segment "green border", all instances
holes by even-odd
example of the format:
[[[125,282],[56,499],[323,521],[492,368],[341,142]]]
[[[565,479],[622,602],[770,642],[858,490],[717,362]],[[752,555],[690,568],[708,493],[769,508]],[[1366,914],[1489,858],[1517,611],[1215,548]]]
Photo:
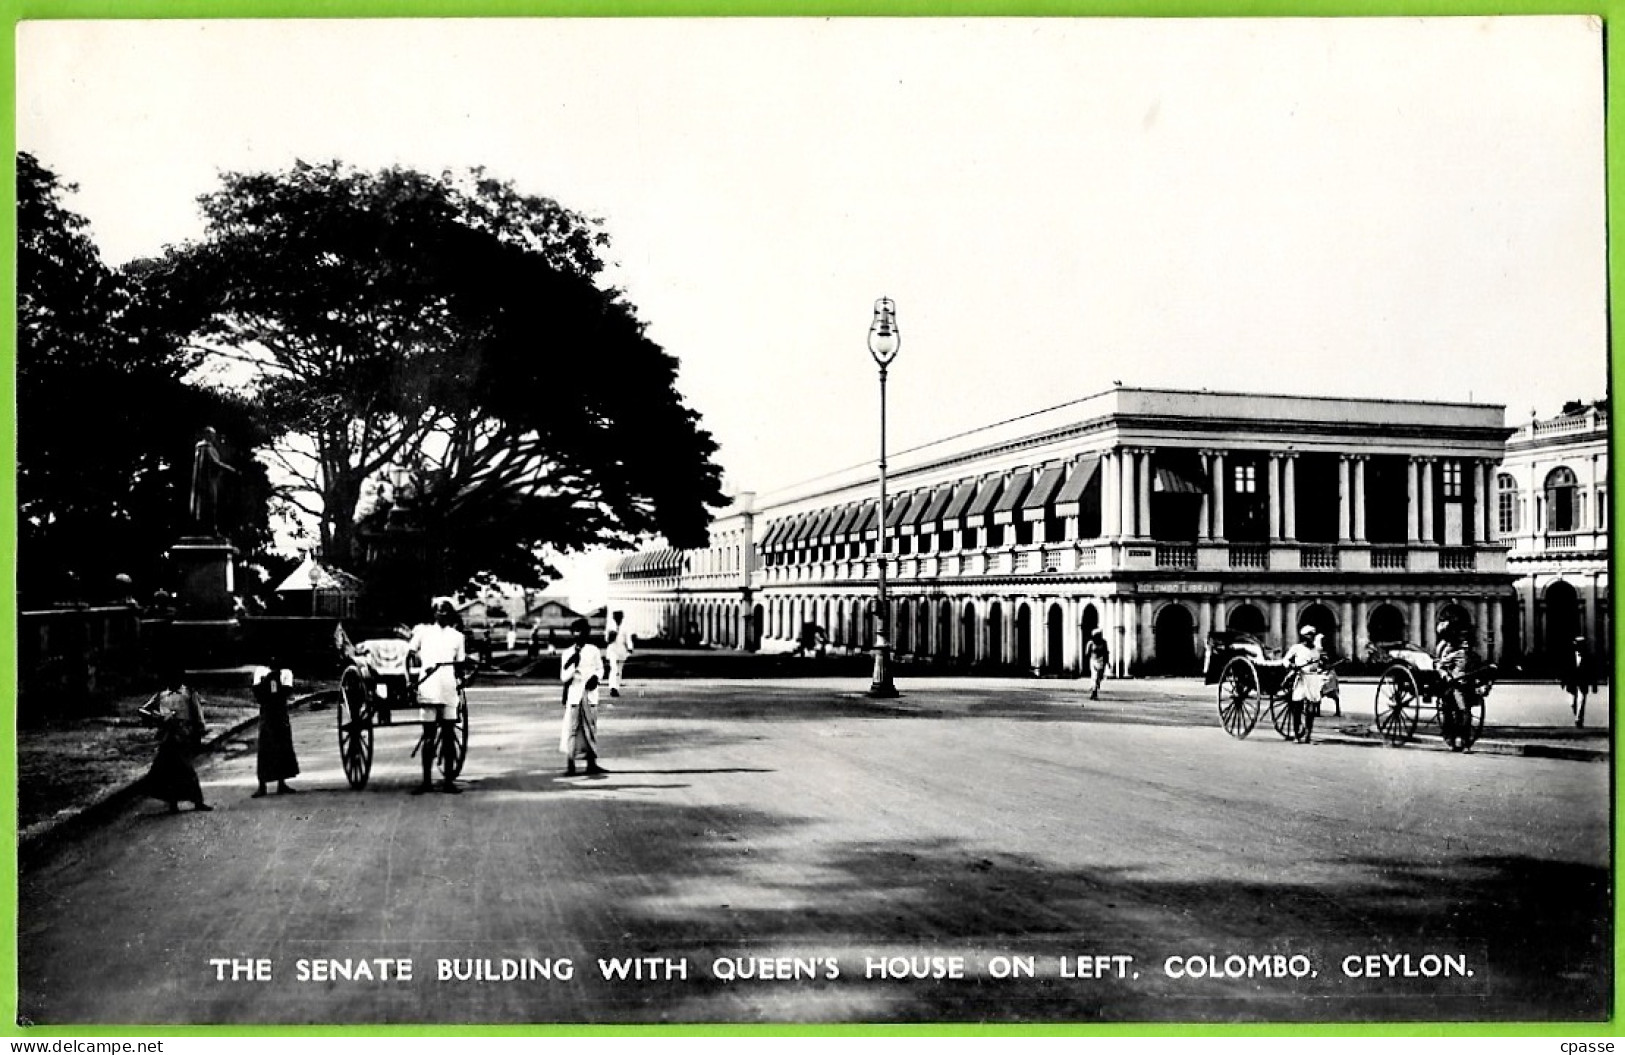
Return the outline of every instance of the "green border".
[[[15,23],[25,19],[282,18],[392,17],[907,16],[1367,17],[1371,16],[1592,14],[1605,21],[1605,90],[1609,99],[1625,99],[1625,64],[1606,40],[1613,13],[1625,11],[1625,0],[1566,3],[1551,0],[552,0],[0,0],[9,28],[0,48],[0,149],[8,159],[15,156]],[[613,1036],[960,1037],[1065,1036],[1140,1037],[1589,1037],[1625,1035],[1621,1027],[1620,891],[1619,796],[1614,762],[1610,762],[1614,799],[1614,1019],[1605,1023],[1438,1023],[1227,1025],[1223,1024],[1031,1025],[938,1024],[914,1025],[482,1026],[147,1027],[141,1026],[17,1027],[17,866],[15,809],[0,810],[0,834],[5,847],[0,869],[0,912],[0,1036],[45,1039],[60,1037],[209,1037]],[[0,370],[0,539],[15,539],[15,387],[11,369]],[[10,178],[0,188],[0,276],[4,277],[5,326],[0,326],[0,361],[9,366],[15,357],[15,184]],[[1625,199],[1625,116],[1612,105],[1606,115],[1608,218],[1609,232],[1620,229]],[[0,605],[0,712],[15,720],[16,619],[13,604]],[[1620,318],[1625,299],[1618,277],[1625,272],[1625,249],[1611,237],[1608,248],[1610,318]],[[16,788],[15,735],[0,737],[0,788]],[[15,598],[14,545],[0,564],[4,597]],[[1625,462],[1615,433],[1609,479],[1618,481]],[[1609,389],[1622,359],[1610,340]],[[1614,524],[1625,506],[1613,488]],[[1619,685],[1620,650],[1617,646],[1613,686]],[[1611,618],[1617,629],[1619,604],[1613,603]]]

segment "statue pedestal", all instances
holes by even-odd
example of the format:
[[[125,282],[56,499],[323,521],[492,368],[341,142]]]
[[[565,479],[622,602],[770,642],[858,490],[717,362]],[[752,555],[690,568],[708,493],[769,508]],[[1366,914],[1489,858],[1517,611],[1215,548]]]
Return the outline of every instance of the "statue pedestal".
[[[170,625],[168,646],[175,661],[187,666],[231,661],[240,639],[240,627],[234,613],[236,549],[225,539],[195,536],[181,538],[168,552],[177,579],[175,599],[177,616]]]
[[[235,575],[234,570],[236,550],[230,543],[218,538],[184,537],[172,546],[169,554],[177,577],[176,603],[181,618],[191,620],[231,620],[234,615]]]

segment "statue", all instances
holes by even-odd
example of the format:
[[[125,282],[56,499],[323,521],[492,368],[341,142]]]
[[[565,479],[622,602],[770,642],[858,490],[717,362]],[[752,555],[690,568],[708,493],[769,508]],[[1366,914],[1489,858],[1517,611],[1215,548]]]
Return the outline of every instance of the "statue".
[[[197,528],[212,535],[217,535],[222,484],[226,473],[235,475],[237,471],[223,460],[218,447],[218,433],[211,427],[206,427],[194,449],[194,460],[191,482],[189,510],[192,521]]]

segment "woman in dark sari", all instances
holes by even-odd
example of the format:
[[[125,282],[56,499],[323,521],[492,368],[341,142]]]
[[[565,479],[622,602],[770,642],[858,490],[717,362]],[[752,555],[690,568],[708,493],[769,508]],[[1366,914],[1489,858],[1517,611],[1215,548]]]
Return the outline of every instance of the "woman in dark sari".
[[[285,781],[299,774],[299,767],[293,744],[288,706],[292,693],[292,671],[285,668],[256,668],[253,691],[260,708],[257,757],[258,788],[251,797],[257,798],[267,795],[267,784],[275,780],[278,795],[296,792]]]
[[[164,686],[137,711],[145,723],[157,726],[159,733],[158,752],[142,784],[144,793],[167,804],[170,812],[179,812],[178,802],[192,802],[196,811],[211,811],[212,807],[204,802],[202,790],[190,757],[201,743],[205,728],[201,706],[197,693],[185,685],[181,672],[177,669],[165,673]]]

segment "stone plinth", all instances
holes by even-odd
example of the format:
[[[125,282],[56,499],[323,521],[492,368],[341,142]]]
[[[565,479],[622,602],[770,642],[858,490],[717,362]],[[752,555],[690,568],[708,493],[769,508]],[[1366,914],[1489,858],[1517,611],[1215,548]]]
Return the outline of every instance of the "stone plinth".
[[[169,554],[175,570],[177,587],[175,600],[180,618],[186,620],[215,621],[231,621],[234,616],[235,575],[234,568],[236,552],[234,547],[221,538],[188,537],[180,540],[172,547]]]

